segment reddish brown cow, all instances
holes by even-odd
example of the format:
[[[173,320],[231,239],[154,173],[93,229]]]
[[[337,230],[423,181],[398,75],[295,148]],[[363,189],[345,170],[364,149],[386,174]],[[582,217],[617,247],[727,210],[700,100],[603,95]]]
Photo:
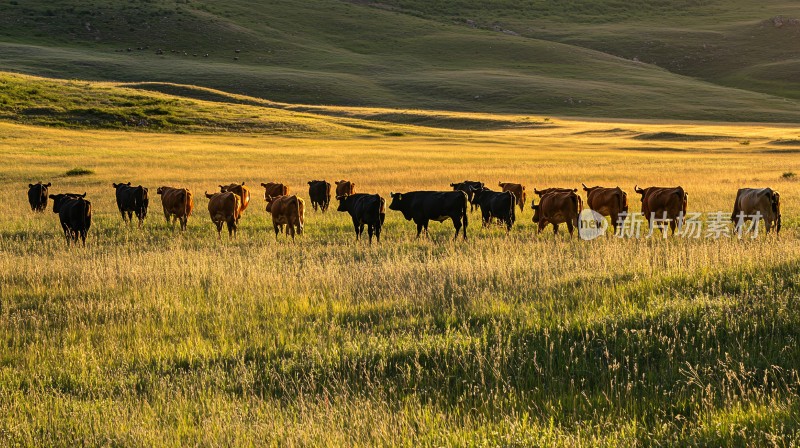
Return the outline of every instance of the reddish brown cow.
[[[241,205],[241,197],[233,192],[223,192],[211,194],[205,191],[205,196],[209,199],[208,208],[212,222],[214,223],[217,229],[219,238],[221,238],[221,231],[224,223],[227,224],[227,228],[229,233],[229,237],[234,237],[237,232],[240,215]]]
[[[165,220],[169,223],[172,217],[173,227],[176,220],[180,222],[181,230],[185,230],[188,222],[188,217],[191,216],[193,208],[193,197],[190,190],[182,188],[176,188],[165,186],[157,188],[157,192],[161,197]]]
[[[579,226],[579,216],[583,209],[582,199],[574,191],[569,191],[554,191],[543,195],[538,205],[533,200],[531,205],[534,212],[533,222],[538,223],[538,234],[542,231],[548,223],[553,225],[554,234],[558,233],[559,224],[566,223],[571,237],[575,228]]]
[[[286,226],[286,233],[294,239],[295,233],[302,235],[304,227],[304,201],[295,195],[290,196],[268,197],[266,211],[271,214],[277,241],[278,233]]]
[[[240,197],[240,201],[239,216],[243,213],[248,206],[250,201],[250,192],[249,187],[245,186],[244,181],[240,184],[234,183],[227,185],[220,185],[220,192],[232,192]]]
[[[351,195],[355,194],[355,183],[345,180],[335,181],[336,187],[336,197],[347,195]]]
[[[676,228],[682,226],[687,211],[688,199],[688,195],[682,187],[650,187],[642,189],[635,185],[635,191],[641,195],[642,209],[642,213],[648,221],[651,233],[657,220],[663,222],[668,221],[671,232],[674,235]],[[662,228],[663,233],[666,228]]]
[[[267,201],[269,197],[275,197],[288,195],[288,186],[281,183],[271,182],[267,183],[261,183],[261,186],[265,188],[265,194],[264,196]]]
[[[588,187],[584,184],[582,184],[585,192],[587,192],[587,205],[590,209],[603,216],[610,216],[615,235],[616,234],[618,226],[622,224],[628,212],[628,202],[627,193],[619,187],[612,188],[596,186],[594,187]],[[600,222],[597,227],[600,228]],[[622,215],[622,220],[619,219]]]
[[[499,182],[502,192],[510,191],[515,197],[521,211],[525,210],[524,209],[524,205],[526,201],[526,191],[525,186],[521,184],[504,182]]]

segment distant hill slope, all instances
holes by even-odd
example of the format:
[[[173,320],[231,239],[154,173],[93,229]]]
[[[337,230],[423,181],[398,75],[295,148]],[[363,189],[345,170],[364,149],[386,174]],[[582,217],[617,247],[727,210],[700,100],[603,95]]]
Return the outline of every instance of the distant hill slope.
[[[330,0],[291,0],[256,2],[237,0],[217,2],[211,0],[59,1],[26,0],[0,3],[0,64],[4,69],[52,77],[135,82],[149,81],[197,85],[287,103],[322,104],[583,116],[793,122],[800,118],[797,102],[771,95],[720,86],[675,74],[656,66],[634,61],[579,46],[499,32],[455,21],[443,12],[406,10],[401,2],[376,5]],[[573,23],[558,38],[568,42],[570,30]],[[477,3],[470,0],[459,0],[455,5]]]
[[[444,22],[570,44],[598,50],[606,53],[663,67],[672,72],[698,78],[722,85],[800,99],[800,2],[787,0],[634,0],[621,2],[616,0],[595,0],[582,2],[538,0],[497,0],[490,2],[478,0],[464,0],[440,2],[423,0],[387,0],[378,2],[362,1],[358,3]]]

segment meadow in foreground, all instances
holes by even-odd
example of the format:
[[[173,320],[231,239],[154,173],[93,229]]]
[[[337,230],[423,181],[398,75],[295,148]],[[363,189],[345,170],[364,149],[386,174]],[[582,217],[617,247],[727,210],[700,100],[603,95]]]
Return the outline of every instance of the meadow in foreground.
[[[174,135],[103,131],[67,131],[0,123],[0,183],[7,198],[0,206],[0,438],[4,446],[373,445],[792,445],[800,442],[800,255],[798,226],[800,183],[782,173],[800,171],[795,150],[768,142],[797,137],[796,128],[553,121],[547,129],[497,131],[425,131],[425,135],[286,138],[256,135]],[[471,177],[485,182],[518,181],[533,186],[619,185],[629,192],[632,211],[639,211],[633,185],[682,185],[689,193],[689,211],[730,211],[737,187],[770,185],[782,193],[784,222],[780,238],[620,240],[612,237],[587,242],[534,234],[528,207],[508,237],[500,228],[480,229],[478,213],[470,214],[469,242],[450,242],[450,224],[431,226],[432,241],[414,239],[414,226],[389,210],[382,244],[356,244],[346,214],[306,212],[306,233],[294,243],[274,239],[258,189],[241,222],[238,240],[217,239],[200,194],[222,183],[283,181],[306,198],[306,180],[350,178],[364,193],[446,188],[449,183]],[[156,195],[143,230],[121,225],[110,183],[130,181],[154,188],[161,185],[187,186],[196,192],[196,208],[186,233],[171,230],[163,221]],[[25,202],[28,182],[53,181],[53,192],[87,192],[96,210],[87,248],[66,248],[54,213],[33,214]],[[688,143],[668,132],[717,137]],[[70,177],[63,174],[74,167],[88,167],[94,174]]]

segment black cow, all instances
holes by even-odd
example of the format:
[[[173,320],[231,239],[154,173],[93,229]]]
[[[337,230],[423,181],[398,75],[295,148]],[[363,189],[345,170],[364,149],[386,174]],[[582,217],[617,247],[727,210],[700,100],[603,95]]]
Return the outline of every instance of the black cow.
[[[339,204],[337,211],[349,213],[352,219],[356,234],[356,240],[358,240],[364,229],[365,224],[367,225],[370,244],[374,233],[379,244],[381,231],[385,218],[385,201],[380,195],[374,194],[375,195],[360,193],[358,194],[346,195],[338,196]]]
[[[51,185],[51,183],[43,184],[41,181],[36,184],[29,184],[28,197],[32,211],[38,212],[42,212],[46,209],[48,200],[48,189]]]
[[[480,207],[484,227],[487,227],[493,217],[502,223],[505,223],[509,232],[515,221],[515,214],[516,198],[513,193],[509,191],[503,192],[496,192],[487,188],[474,191],[474,203]]]
[[[417,237],[418,239],[423,229],[428,233],[428,224],[430,220],[442,222],[449,218],[453,220],[455,230],[454,241],[463,225],[463,238],[467,239],[466,231],[468,223],[467,208],[468,198],[466,192],[460,191],[445,192],[425,191],[416,191],[405,193],[391,193],[392,201],[389,208],[393,210],[402,212],[406,220],[413,220],[417,225]]]
[[[311,181],[308,181],[309,189],[309,196],[313,209],[316,211],[318,207],[324,213],[329,207],[331,195],[331,184],[323,180],[315,180]]]
[[[474,211],[473,210],[478,207],[473,203],[474,197],[474,191],[484,188],[484,183],[477,181],[472,181],[466,180],[459,183],[451,183],[450,185],[454,191],[462,191],[466,193],[470,204],[470,211]]]
[[[48,195],[54,201],[53,212],[59,214],[60,222],[68,244],[72,241],[77,243],[79,236],[84,246],[86,241],[86,236],[91,225],[92,213],[92,207],[90,201],[85,200],[86,193],[81,195],[73,194],[68,194]]]
[[[141,227],[147,214],[149,203],[148,189],[140,185],[136,187],[132,187],[130,182],[125,184],[121,183],[113,183],[112,185],[116,191],[116,199],[118,207],[124,222],[129,223],[132,221],[132,215],[134,212],[138,220],[138,226]]]

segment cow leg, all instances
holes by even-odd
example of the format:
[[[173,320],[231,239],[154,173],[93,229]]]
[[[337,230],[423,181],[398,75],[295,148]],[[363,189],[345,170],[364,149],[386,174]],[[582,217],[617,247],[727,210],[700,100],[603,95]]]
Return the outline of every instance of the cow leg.
[[[128,223],[132,223],[133,212],[132,211],[128,211],[127,214],[127,221]]]
[[[461,221],[458,217],[454,217],[452,218],[455,231],[453,242],[457,240],[459,231],[462,226]]]
[[[87,231],[85,230],[81,230],[80,233],[80,239],[81,237],[83,247],[87,246],[86,245],[86,241]]]
[[[356,237],[356,241],[358,241],[360,239],[359,230],[359,224],[356,218],[353,217],[352,220]]]
[[[557,235],[558,233],[559,228],[559,224],[552,224],[554,232],[554,235]]]
[[[570,235],[570,239],[574,234],[574,230],[575,226],[572,221],[567,221],[567,225],[568,231]]]
[[[294,241],[295,237],[295,226],[291,223],[287,225],[287,233],[291,235],[292,240]]]
[[[371,246],[374,230],[374,226],[373,224],[369,224],[368,223],[367,228],[369,239],[369,243]]]
[[[120,212],[123,222],[126,222],[126,215],[124,210],[120,210]]]
[[[423,224],[421,223],[417,223],[417,233],[416,238],[419,239],[421,232],[423,228]]]
[[[671,236],[672,234],[674,236],[676,228],[677,228],[677,220],[671,220],[669,224],[671,232]]]
[[[365,225],[362,222],[360,225],[359,223],[359,232],[358,230],[359,238],[364,232]]]

